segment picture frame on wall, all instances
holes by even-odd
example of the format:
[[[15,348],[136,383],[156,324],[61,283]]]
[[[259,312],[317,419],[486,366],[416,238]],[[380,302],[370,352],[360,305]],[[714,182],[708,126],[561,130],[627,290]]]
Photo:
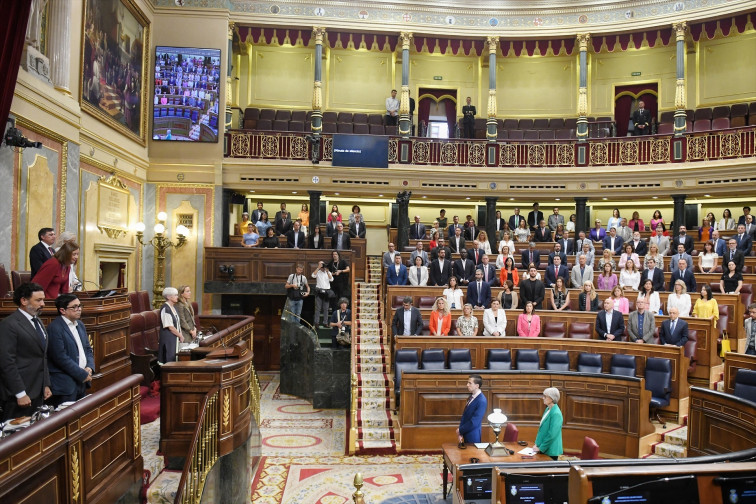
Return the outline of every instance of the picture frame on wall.
[[[146,91],[149,54],[149,21],[133,0],[84,0],[83,26],[81,56],[80,103],[83,110],[143,145],[146,145],[147,117]]]

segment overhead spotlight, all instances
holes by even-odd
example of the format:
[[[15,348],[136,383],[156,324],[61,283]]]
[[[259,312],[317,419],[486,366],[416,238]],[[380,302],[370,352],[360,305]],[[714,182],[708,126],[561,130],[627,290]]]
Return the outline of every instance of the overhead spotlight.
[[[38,149],[42,147],[42,142],[33,142],[24,136],[19,129],[15,128],[15,120],[12,118],[8,118],[7,122],[11,124],[4,137],[5,144],[10,147],[27,148],[36,148]]]

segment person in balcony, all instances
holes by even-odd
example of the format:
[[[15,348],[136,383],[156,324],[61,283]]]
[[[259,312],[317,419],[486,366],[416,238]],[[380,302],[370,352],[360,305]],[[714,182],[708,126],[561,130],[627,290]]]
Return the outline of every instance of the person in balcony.
[[[263,248],[280,248],[280,242],[278,236],[275,235],[275,231],[272,227],[268,227],[266,232],[266,236],[263,240],[262,245]]]
[[[243,247],[250,248],[258,246],[259,239],[259,235],[257,229],[253,223],[249,222],[246,227],[246,232],[243,234],[241,243]]]
[[[638,102],[638,109],[634,111],[631,117],[631,120],[633,124],[633,134],[634,136],[650,134],[651,114],[649,110],[645,108],[645,104],[642,100]]]
[[[658,225],[660,223],[664,225],[666,224],[661,213],[658,209],[654,211],[651,221],[651,228],[652,230],[656,230]]]
[[[475,138],[474,128],[475,118],[477,112],[475,106],[471,104],[471,97],[466,97],[466,105],[464,105],[462,109],[463,119],[463,137],[466,138],[471,139]]]

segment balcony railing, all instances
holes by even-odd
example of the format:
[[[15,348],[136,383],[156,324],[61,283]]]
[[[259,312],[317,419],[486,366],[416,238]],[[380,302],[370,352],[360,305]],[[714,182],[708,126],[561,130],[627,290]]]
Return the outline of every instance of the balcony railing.
[[[750,127],[691,133],[678,137],[667,135],[592,139],[582,143],[572,140],[503,141],[488,143],[484,140],[451,139],[443,140],[414,137],[405,140],[398,137],[389,137],[388,160],[390,164],[407,164],[457,167],[573,167],[639,165],[692,162],[751,157],[756,156],[756,128]],[[227,158],[242,159],[268,159],[309,161],[311,157],[311,145],[306,138],[309,133],[244,130],[229,130],[225,135],[225,152]],[[332,160],[332,135],[322,135],[319,150],[319,159],[328,162]]]

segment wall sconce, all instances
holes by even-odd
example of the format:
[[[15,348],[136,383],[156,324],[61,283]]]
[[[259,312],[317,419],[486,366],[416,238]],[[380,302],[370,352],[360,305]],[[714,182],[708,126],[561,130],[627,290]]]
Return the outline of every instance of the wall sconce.
[[[136,237],[139,243],[143,245],[151,245],[155,250],[157,261],[157,265],[154,276],[153,301],[153,309],[160,309],[163,303],[162,293],[165,286],[165,251],[172,247],[179,248],[186,244],[186,236],[189,231],[184,225],[180,225],[176,228],[177,236],[177,242],[174,244],[165,234],[166,230],[165,223],[168,215],[164,212],[158,212],[157,221],[154,227],[154,235],[152,239],[146,242],[144,241],[144,232],[146,228],[145,224],[141,222],[137,223],[135,227],[136,231]]]

